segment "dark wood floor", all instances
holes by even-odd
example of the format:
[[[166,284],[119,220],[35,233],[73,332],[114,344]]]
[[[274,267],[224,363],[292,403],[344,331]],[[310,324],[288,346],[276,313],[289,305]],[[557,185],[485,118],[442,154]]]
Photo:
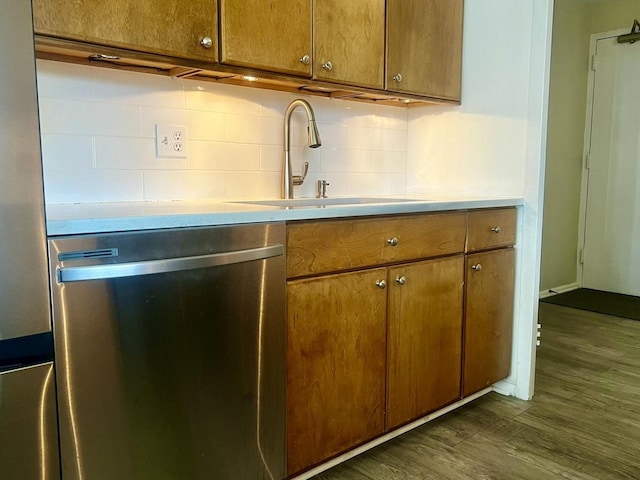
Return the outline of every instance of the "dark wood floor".
[[[315,477],[315,480],[401,480],[558,479],[602,480],[609,479],[640,479],[640,322],[543,303],[539,306],[542,326],[542,345],[538,350],[536,393],[532,401],[526,402],[492,393],[464,407],[378,447]]]

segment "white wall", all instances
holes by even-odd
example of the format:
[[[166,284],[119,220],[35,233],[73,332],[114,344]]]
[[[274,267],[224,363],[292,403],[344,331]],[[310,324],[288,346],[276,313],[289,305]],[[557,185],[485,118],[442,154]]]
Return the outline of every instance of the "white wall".
[[[535,358],[535,329],[537,314],[545,148],[551,15],[551,0],[465,0],[465,20],[462,103],[461,107],[439,107],[410,111],[407,158],[407,188],[409,192],[434,193],[463,193],[524,196],[525,204],[520,210],[520,235],[517,242],[516,316],[514,336],[514,359],[511,377],[500,384],[500,391],[529,399],[533,394]]]
[[[501,195],[523,195],[525,154],[526,149],[531,29],[531,2],[466,0],[465,5],[465,19],[462,100],[462,106],[411,110],[409,116],[408,171],[408,188],[409,192],[438,193],[481,193]]]
[[[46,198],[48,203],[71,203],[214,198],[279,198],[283,144],[283,115],[289,102],[300,95],[188,80],[47,61],[37,61]],[[307,97],[314,108],[324,146],[314,150],[306,148],[306,123],[304,114],[296,112],[292,129],[292,155],[294,171],[299,172],[304,161],[310,161],[310,174],[304,186],[296,192],[296,196],[315,196],[315,181],[321,178],[330,181],[329,195],[401,194],[406,192],[407,109],[312,97]],[[187,159],[155,158],[155,123],[183,124],[188,128]]]

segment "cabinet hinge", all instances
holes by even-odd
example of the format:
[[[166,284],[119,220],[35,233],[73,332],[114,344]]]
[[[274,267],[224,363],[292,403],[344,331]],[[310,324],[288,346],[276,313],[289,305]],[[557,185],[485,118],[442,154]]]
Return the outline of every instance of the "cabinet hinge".
[[[584,264],[585,251],[583,247],[580,251],[579,260],[580,264]]]
[[[587,153],[585,156],[585,161],[584,166],[585,164],[585,169],[589,170],[590,168],[590,153]]]
[[[597,55],[595,54],[593,54],[591,60],[591,69],[594,71],[596,71],[597,59]]]

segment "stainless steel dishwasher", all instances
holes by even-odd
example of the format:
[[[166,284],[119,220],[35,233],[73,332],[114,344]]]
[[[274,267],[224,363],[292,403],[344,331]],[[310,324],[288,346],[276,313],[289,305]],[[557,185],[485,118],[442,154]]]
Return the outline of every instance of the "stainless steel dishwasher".
[[[65,480],[118,480],[280,479],[285,477],[285,226],[279,223],[225,227],[192,228],[51,238],[49,242],[54,310],[54,332],[59,410],[62,469]]]

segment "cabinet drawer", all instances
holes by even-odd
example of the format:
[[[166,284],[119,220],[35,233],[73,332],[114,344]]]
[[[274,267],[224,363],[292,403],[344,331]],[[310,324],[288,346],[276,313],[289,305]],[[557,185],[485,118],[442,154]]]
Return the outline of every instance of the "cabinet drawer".
[[[396,262],[445,255],[462,252],[464,248],[466,225],[466,212],[452,212],[450,213],[424,214],[384,217],[302,222],[288,225],[287,251],[287,277],[293,277],[345,270]]]
[[[470,211],[468,221],[467,251],[469,252],[501,247],[511,246],[515,244],[516,236],[516,215],[517,213],[515,208],[501,208],[499,209],[491,209]]]

